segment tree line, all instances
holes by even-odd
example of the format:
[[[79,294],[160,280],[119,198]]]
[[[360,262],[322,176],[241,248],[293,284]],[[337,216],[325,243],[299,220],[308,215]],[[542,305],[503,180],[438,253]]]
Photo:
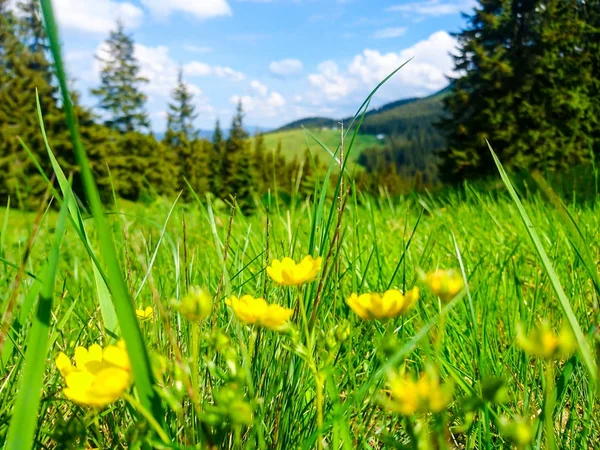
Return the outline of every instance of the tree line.
[[[105,41],[105,52],[96,56],[101,64],[100,85],[90,91],[98,101],[96,112],[80,105],[76,90],[71,90],[78,117],[83,142],[101,192],[108,201],[114,192],[120,197],[136,201],[147,195],[172,196],[181,191],[186,201],[202,198],[208,193],[229,202],[235,196],[241,206],[250,208],[257,196],[275,187],[281,192],[291,192],[297,185],[304,186],[317,168],[307,154],[303,160],[286,161],[280,145],[276,151],[266,151],[262,135],[256,136],[252,144],[243,125],[243,105],[239,103],[227,137],[217,120],[212,140],[201,139],[194,123],[197,115],[194,97],[184,80],[181,68],[167,110],[167,129],[163,139],[157,140],[151,132],[144,89],[148,81],[141,74],[140,65],[135,56],[135,41],[119,22]],[[49,59],[49,48],[37,0],[26,0],[18,4],[18,15],[8,7],[8,0],[0,0],[0,174],[0,203],[21,207],[35,207],[48,186],[36,165],[49,177],[52,172],[40,129],[35,89],[39,97],[43,120],[52,149],[64,171],[74,175],[73,183],[76,194],[82,192],[67,127],[64,120],[52,64]]]

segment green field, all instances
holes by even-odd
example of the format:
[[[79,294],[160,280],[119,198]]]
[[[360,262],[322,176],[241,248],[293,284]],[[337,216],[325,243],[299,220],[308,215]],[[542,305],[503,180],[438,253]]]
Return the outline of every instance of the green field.
[[[321,162],[328,164],[331,160],[331,155],[317,142],[319,141],[334,154],[340,142],[340,130],[324,129],[293,129],[267,133],[264,136],[265,147],[267,151],[275,151],[281,141],[282,151],[286,158],[290,159],[297,158],[301,160],[304,156],[307,147],[314,156],[318,156]],[[353,162],[361,152],[367,148],[381,146],[382,142],[373,135],[362,134],[357,136],[350,157]],[[351,137],[350,133],[346,136],[345,148],[348,148]]]
[[[151,205],[121,204],[119,214],[109,213],[110,231],[117,245],[119,267],[106,267],[106,247],[99,246],[92,219],[82,218],[92,247],[88,250],[68,220],[58,260],[48,332],[49,346],[30,353],[45,297],[35,295],[48,276],[46,263],[56,239],[58,213],[51,209],[41,217],[20,282],[17,269],[24,257],[37,214],[6,210],[0,250],[5,264],[0,264],[3,308],[14,299],[14,324],[2,349],[2,441],[8,425],[15,426],[15,401],[29,386],[27,366],[37,359],[44,366],[40,410],[25,410],[35,432],[34,448],[143,448],[144,442],[152,448],[478,448],[501,449],[520,439],[528,442],[518,448],[550,448],[549,435],[560,449],[599,448],[600,435],[593,377],[598,366],[588,348],[572,356],[543,360],[527,355],[516,343],[517,325],[533,330],[543,318],[557,331],[567,321],[553,282],[560,283],[585,336],[580,344],[597,345],[597,274],[588,272],[586,262],[598,260],[599,205],[569,210],[583,234],[579,242],[560,213],[537,196],[524,202],[549,261],[541,262],[514,202],[504,193],[497,199],[484,192],[470,191],[464,198],[451,194],[443,204],[429,197],[380,203],[374,200],[349,198],[337,233],[337,205],[329,201],[317,205],[304,200],[291,207],[271,201],[269,222],[263,209],[247,217],[236,211],[229,231],[229,211],[212,211],[207,204],[174,206],[162,199]],[[77,406],[60,393],[65,383],[52,362],[60,350],[72,358],[76,346],[114,343],[107,330],[107,319],[123,323],[123,309],[112,310],[123,298],[96,288],[90,255],[93,250],[104,272],[125,277],[129,306],[154,308],[154,318],[138,322],[152,362],[160,412],[143,410],[139,384],[126,390],[131,394],[99,409]],[[427,368],[439,374],[444,384],[453,386],[452,396],[439,412],[424,411],[405,416],[386,407],[388,372],[422,373]],[[360,319],[345,303],[351,294],[410,288],[420,286],[422,296],[408,313],[387,321]],[[229,296],[265,296],[266,301],[299,310],[291,319],[291,328],[281,332],[244,324],[224,302]],[[263,270],[275,258],[290,256],[298,260],[309,253],[326,261],[317,279],[298,288],[276,285]],[[448,304],[441,303],[417,274],[438,268],[457,269],[469,285]],[[213,316],[192,323],[174,307],[192,286],[200,286],[213,296]],[[131,341],[132,326],[111,330]],[[553,405],[551,418],[544,422],[548,405]],[[308,331],[307,323],[314,312],[314,328]],[[225,265],[222,261],[225,243],[229,243]],[[584,362],[585,351],[592,362],[591,370]]]

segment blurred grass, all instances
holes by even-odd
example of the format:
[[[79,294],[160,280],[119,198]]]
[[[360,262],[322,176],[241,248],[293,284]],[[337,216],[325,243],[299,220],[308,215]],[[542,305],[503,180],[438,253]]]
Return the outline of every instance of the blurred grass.
[[[438,361],[444,377],[460,380],[456,398],[479,391],[481,379],[495,374],[508,380],[510,403],[493,407],[488,419],[479,418],[467,434],[454,436],[470,448],[507,448],[492,415],[535,416],[543,401],[543,375],[514,344],[516,323],[532,324],[544,317],[556,326],[563,322],[561,307],[513,202],[507,196],[475,191],[439,202],[434,198],[414,198],[382,203],[368,199],[366,205],[347,203],[337,268],[326,281],[316,329],[321,343],[329,330],[346,318],[351,324],[350,340],[341,345],[326,383],[325,436],[343,448],[383,447],[382,438],[392,436],[402,441],[403,432],[396,418],[377,405],[374,376],[388,361],[380,349],[386,328],[376,322],[361,322],[344,303],[352,291],[382,291],[389,286],[410,287],[417,281],[416,268],[459,267],[458,248],[470,286],[471,305],[463,296],[448,313],[442,361]],[[185,205],[176,206],[164,232],[163,243],[156,251],[172,202],[160,199],[151,205],[120,203],[120,218],[110,212],[107,217],[112,231],[128,236],[117,248],[123,266],[130,265],[127,283],[135,292],[149,273],[138,299],[139,304],[161,306],[168,315],[140,324],[152,355],[162,355],[172,360],[174,352],[164,325],[168,321],[186,362],[192,335],[189,327],[170,311],[169,300],[185,293],[183,248],[185,244],[190,284],[203,286],[216,294],[222,269],[222,249],[216,247],[212,226],[222,244],[227,239],[228,211],[215,211],[212,219],[205,210]],[[287,338],[272,332],[257,334],[237,321],[223,304],[224,292],[216,300],[218,328],[231,339],[232,357],[211,348],[208,340],[201,344],[198,396],[203,409],[211,406],[220,387],[227,386],[233,376],[231,366],[249,369],[243,396],[248,402],[256,397],[253,426],[243,428],[241,448],[256,448],[264,439],[268,448],[311,448],[315,441],[314,387],[308,372],[299,359],[287,351]],[[68,228],[62,248],[57,282],[66,292],[54,311],[56,340],[52,353],[106,340],[93,283],[92,267],[77,233]],[[121,401],[102,414],[98,430],[84,412],[61,399],[56,368],[47,366],[36,446],[57,446],[56,430],[61,430],[61,439],[87,431],[88,443],[111,449],[121,441],[133,443],[143,440],[143,422],[137,423]],[[585,266],[573,250],[558,213],[539,196],[532,196],[524,205],[585,333],[596,326],[596,293]],[[572,373],[560,389],[565,401],[556,412],[556,435],[559,448],[596,448],[600,443],[598,416],[585,367],[575,359],[569,363]],[[264,285],[265,211],[244,218],[239,212],[234,217],[227,267],[232,293],[261,295]],[[290,208],[280,204],[281,215],[271,213],[269,238],[270,258],[292,255],[298,258],[307,253],[314,224],[312,202],[300,201]],[[413,313],[396,321],[398,342],[391,350],[399,352],[438,315],[437,300],[423,288],[423,297]],[[568,207],[595,262],[599,260],[600,203],[587,208]],[[3,251],[8,260],[19,261],[33,214],[9,210],[8,230]],[[27,268],[36,274],[51,249],[57,213],[49,212],[44,219]],[[177,438],[180,445],[195,441],[197,423],[191,405],[186,399],[177,401],[183,412],[166,414],[167,426],[189,428]],[[14,374],[21,370],[22,359],[18,350],[8,362],[0,392],[3,403],[0,423],[6,423],[14,397]],[[431,330],[401,355],[407,368],[421,368],[425,361],[434,361]],[[268,300],[293,307],[294,294],[267,281]],[[464,419],[459,400],[450,406],[450,423],[459,425]],[[171,365],[159,387],[170,392],[175,384]],[[7,285],[14,275],[14,269],[0,265],[0,279]],[[237,448],[236,440],[227,433],[219,448]],[[322,254],[326,240],[317,232],[314,252]],[[97,238],[93,223],[85,221],[91,241]],[[317,357],[324,361],[329,351],[318,344]],[[210,322],[202,325],[202,335],[211,335]],[[17,350],[23,349],[24,332],[17,337]],[[182,223],[185,214],[186,238],[184,243]],[[22,296],[33,283],[26,280]],[[132,256],[127,263],[123,245]],[[423,216],[421,202],[429,206]],[[333,205],[326,199],[324,211]]]

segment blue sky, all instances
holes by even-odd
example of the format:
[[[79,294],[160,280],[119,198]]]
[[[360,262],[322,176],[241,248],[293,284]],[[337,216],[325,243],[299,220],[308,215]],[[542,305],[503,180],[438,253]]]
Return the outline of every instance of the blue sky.
[[[468,11],[475,5],[472,0],[129,0],[54,0],[69,70],[87,105],[93,106],[96,100],[88,94],[89,89],[98,84],[99,65],[93,55],[103,53],[102,43],[119,17],[136,41],[136,53],[144,75],[151,81],[145,89],[149,97],[148,107],[154,131],[164,131],[166,107],[179,65],[184,67],[184,78],[195,94],[199,129],[212,129],[218,117],[227,128],[238,99],[242,99],[246,113],[246,124],[270,128],[307,116],[324,116],[339,118],[352,114],[375,84],[408,58],[414,58],[376,97],[373,106],[403,98],[429,94],[447,85],[444,75],[452,74],[452,62],[448,55],[457,45],[449,32],[458,31],[464,24],[459,11]]]

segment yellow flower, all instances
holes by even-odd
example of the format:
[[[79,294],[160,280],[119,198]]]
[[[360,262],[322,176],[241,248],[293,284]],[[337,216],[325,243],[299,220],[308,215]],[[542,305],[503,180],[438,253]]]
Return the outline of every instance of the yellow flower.
[[[255,298],[250,295],[245,295],[240,298],[233,296],[226,300],[226,304],[231,306],[236,316],[243,322],[250,325],[256,324],[275,331],[283,329],[293,313],[292,309],[287,308],[274,304],[269,304],[262,298]]]
[[[526,352],[533,356],[546,359],[552,359],[570,356],[576,350],[576,343],[571,331],[567,326],[564,326],[558,336],[554,334],[550,326],[547,322],[543,322],[528,335],[526,335],[521,325],[517,325],[517,344]]]
[[[289,257],[285,257],[282,261],[274,259],[271,265],[266,268],[267,274],[277,283],[281,285],[292,286],[296,286],[308,282],[313,281],[321,270],[322,258],[318,256],[315,260],[310,256],[306,256],[301,262],[297,264]]]
[[[388,384],[391,396],[391,402],[387,403],[391,409],[407,416],[420,413],[436,413],[445,409],[452,400],[453,385],[449,383],[442,385],[436,372],[432,370],[428,370],[423,373],[418,380],[407,374],[390,373],[388,376]]]
[[[109,345],[103,349],[97,344],[91,345],[88,349],[80,346],[75,349],[75,367],[69,358],[61,351],[57,356],[55,362],[57,367],[64,379],[66,386],[62,392],[69,399],[80,406],[91,406],[101,408],[117,400],[131,384],[131,372],[129,358],[123,340],[116,345]]]
[[[152,319],[154,315],[154,311],[152,306],[147,306],[149,307],[138,309],[136,309],[136,314],[137,318],[141,320],[145,320]]]
[[[439,269],[425,275],[425,280],[432,292],[444,302],[448,302],[454,298],[464,287],[464,282],[460,273],[455,270],[443,270]]]
[[[354,293],[347,299],[347,303],[354,312],[363,319],[367,320],[376,319],[382,320],[396,317],[408,311],[415,303],[419,297],[419,287],[414,287],[404,295],[400,290],[388,290],[382,295],[378,293],[371,293],[358,295]]]
[[[206,319],[209,316],[212,309],[212,297],[204,290],[198,287],[194,287],[178,302],[174,302],[174,307],[186,318],[191,321],[198,321]]]

